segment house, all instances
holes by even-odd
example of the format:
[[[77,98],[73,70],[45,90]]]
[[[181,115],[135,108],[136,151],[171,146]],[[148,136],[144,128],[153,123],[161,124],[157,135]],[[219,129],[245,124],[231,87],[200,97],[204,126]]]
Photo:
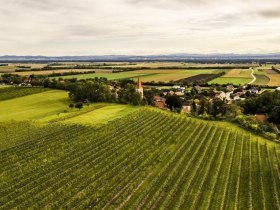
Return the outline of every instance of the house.
[[[261,122],[267,121],[266,120],[266,115],[264,114],[256,114],[254,117],[255,119]]]
[[[246,92],[238,92],[234,94],[233,95],[233,100],[245,100],[245,98],[243,97],[245,93]]]
[[[215,94],[215,98],[220,98],[218,99],[223,100],[227,97],[226,96],[225,92],[221,91],[220,91]]]
[[[180,96],[184,96],[185,95],[184,92],[180,92],[178,91],[174,93],[175,95]]]
[[[253,88],[249,90],[250,92],[254,94],[258,94],[259,92],[257,88]]]
[[[227,85],[226,90],[228,92],[232,92],[234,90],[234,86],[232,85]]]
[[[166,99],[162,97],[158,96],[154,96],[154,99],[153,97],[155,107],[162,108],[160,109],[165,109],[166,107]]]
[[[185,87],[177,86],[179,85],[174,85],[172,89],[176,92],[180,91],[181,92],[185,92]]]
[[[180,86],[176,85],[175,86],[174,84],[173,89],[178,90],[182,89],[181,88]]]
[[[191,105],[183,105],[182,108],[182,112],[185,113],[190,113],[191,111]]]

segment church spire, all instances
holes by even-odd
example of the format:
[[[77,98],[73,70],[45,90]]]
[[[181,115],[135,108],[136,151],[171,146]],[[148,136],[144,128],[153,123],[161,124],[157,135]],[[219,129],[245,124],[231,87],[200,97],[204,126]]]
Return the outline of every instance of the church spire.
[[[140,81],[140,77],[138,77],[137,86],[136,91],[141,94],[142,99],[144,95],[144,92],[141,80]]]
[[[137,89],[143,89],[141,79],[140,81],[140,77],[138,77],[137,85]]]

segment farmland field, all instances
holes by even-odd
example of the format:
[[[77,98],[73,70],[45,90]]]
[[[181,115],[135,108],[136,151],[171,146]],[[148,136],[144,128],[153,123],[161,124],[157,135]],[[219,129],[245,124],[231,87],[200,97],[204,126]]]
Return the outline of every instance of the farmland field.
[[[111,70],[100,70],[96,69],[98,70],[92,69],[73,69],[69,70],[54,70],[50,71],[52,70],[45,71],[47,70],[43,71],[34,71],[30,70],[32,71],[19,72],[15,72],[13,73],[21,76],[29,76],[33,74],[34,75],[49,75],[55,73],[74,73],[72,74],[77,73],[85,73],[94,71],[97,72],[111,72]]]
[[[21,87],[14,87],[4,86],[0,86],[0,101],[2,101],[15,98],[33,94],[42,92],[46,90],[46,89],[41,88],[37,88]]]
[[[252,84],[257,85],[268,85],[270,81],[269,77],[268,77],[265,75],[255,74],[256,78],[256,81]]]
[[[193,70],[141,70],[125,72],[115,73],[97,73],[93,74],[75,75],[63,76],[60,78],[71,78],[84,79],[98,77],[104,77],[108,79],[109,80],[128,79],[132,79],[136,80],[138,76],[140,76],[142,81],[146,82],[151,81],[159,82],[158,81],[168,82],[172,80],[174,81],[182,79],[200,74],[213,74],[221,72],[221,70],[215,70],[201,69],[195,70],[197,69]],[[55,77],[58,78],[60,77]]]
[[[240,78],[232,77],[234,78],[226,77],[221,77],[217,78],[209,82],[211,84],[229,84],[227,83],[237,85],[241,84],[242,85],[247,84],[252,81],[252,78]]]
[[[280,159],[280,148],[278,144],[265,140],[226,123],[212,123],[188,118],[184,116],[156,110],[151,108],[140,108],[121,118],[113,119],[100,127],[70,123],[54,123],[44,124],[16,122],[12,123],[0,123],[1,148],[0,153],[1,162],[0,203],[0,209],[55,209],[59,208],[76,209],[229,209],[237,208],[242,209],[279,209],[280,189],[279,164]]]
[[[221,77],[225,78],[252,78],[251,75],[252,70],[248,69],[233,69],[229,71],[224,75]]]
[[[234,69],[227,71],[227,73],[221,77],[215,79],[209,82],[209,84],[227,84],[242,85],[250,83],[253,79],[252,75],[252,70],[250,69]]]
[[[60,63],[39,64],[35,63],[25,63],[10,64],[7,66],[0,66],[0,73],[9,73],[18,74],[22,76],[30,76],[31,74],[38,75],[49,75],[55,73],[71,73],[72,75],[58,76],[53,78],[62,78],[67,79],[71,78],[84,79],[99,77],[104,77],[110,80],[131,79],[135,81],[139,75],[143,82],[172,82],[192,77],[201,74],[216,74],[222,71],[226,72],[226,74],[219,78],[214,79],[210,84],[215,83],[220,84],[233,83],[234,85],[247,84],[253,80],[251,73],[253,68],[255,72],[257,79],[254,84],[259,85],[267,85],[274,86],[279,85],[278,78],[277,76],[273,76],[272,74],[277,74],[275,71],[271,70],[273,64],[264,64],[260,66],[256,64],[206,64],[196,63],[174,62],[109,62],[105,63],[99,62],[62,62]],[[77,74],[72,73],[78,72],[87,72],[90,71],[94,71],[97,73]],[[25,70],[22,72],[15,72],[15,70]],[[85,69],[74,69],[76,67],[81,67]],[[111,72],[114,70],[121,72],[115,73]],[[85,68],[90,67],[89,70]],[[61,68],[67,68],[65,69],[59,69]]]
[[[267,84],[270,86],[280,86],[280,74],[269,74],[268,76],[270,80],[271,81]]]
[[[40,93],[30,95],[3,101],[0,102],[0,111],[1,121],[14,120],[12,119],[23,120],[41,120],[48,117],[53,116],[55,117],[57,113],[62,112],[66,109],[67,111],[70,101],[67,92],[63,91],[55,90],[51,90]]]

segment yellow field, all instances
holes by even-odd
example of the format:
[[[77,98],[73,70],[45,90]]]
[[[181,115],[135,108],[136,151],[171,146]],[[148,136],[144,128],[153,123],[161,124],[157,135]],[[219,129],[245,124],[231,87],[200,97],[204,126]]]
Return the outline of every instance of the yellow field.
[[[226,78],[252,78],[251,74],[252,70],[250,69],[231,69],[233,70],[229,70],[223,77]]]
[[[270,86],[280,86],[280,74],[268,74],[267,76],[269,77],[270,81],[268,84]]]

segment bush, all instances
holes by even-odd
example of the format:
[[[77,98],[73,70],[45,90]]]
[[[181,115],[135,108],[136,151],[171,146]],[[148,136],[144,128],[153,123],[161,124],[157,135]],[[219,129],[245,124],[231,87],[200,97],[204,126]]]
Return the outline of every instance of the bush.
[[[79,110],[83,108],[83,103],[80,102],[76,104],[75,107],[76,108],[80,109]]]

